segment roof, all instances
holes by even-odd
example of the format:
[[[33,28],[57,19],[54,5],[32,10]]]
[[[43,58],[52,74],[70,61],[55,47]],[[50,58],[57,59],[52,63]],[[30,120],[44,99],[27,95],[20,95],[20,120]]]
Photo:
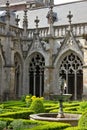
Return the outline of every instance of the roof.
[[[11,6],[12,5],[23,4],[27,2],[33,2],[38,0],[8,0]],[[7,2],[7,0],[0,0],[0,6],[5,6]]]
[[[8,0],[9,2],[11,4],[21,2],[26,1],[28,0]],[[7,0],[0,0],[0,5],[6,5],[7,1]]]
[[[58,21],[54,23],[54,26],[67,25],[68,23],[67,14],[68,16],[68,14],[70,10],[73,15],[72,22],[73,23],[83,23],[87,22],[87,13],[86,15],[87,9],[87,0],[82,1],[76,2],[75,2],[64,4],[54,6],[53,11],[57,13]],[[37,15],[40,21],[39,24],[39,27],[47,27],[49,26],[47,20],[47,18],[46,17],[49,10],[49,8],[45,8],[47,7],[43,8],[31,10],[28,10],[28,27],[31,28],[35,28],[35,24],[34,21],[36,18]],[[19,15],[20,21],[20,27],[22,27],[23,23],[23,19],[24,13],[23,11],[19,11],[18,10],[17,15]]]

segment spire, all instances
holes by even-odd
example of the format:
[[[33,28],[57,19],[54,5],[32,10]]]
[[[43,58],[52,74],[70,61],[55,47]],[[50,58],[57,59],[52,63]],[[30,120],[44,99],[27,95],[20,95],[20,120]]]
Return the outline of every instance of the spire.
[[[36,23],[36,31],[38,34],[38,24],[40,20],[39,21],[38,16],[35,17],[37,18],[33,21]]]
[[[57,15],[54,11],[53,13],[53,4],[51,2],[49,10],[46,17],[47,17],[49,26],[49,34],[50,36],[54,36],[54,29],[53,25],[54,23],[57,19]]]
[[[27,13],[27,8],[25,4],[24,16],[23,23],[24,32],[24,36],[27,36],[27,30],[28,26]]]
[[[24,16],[23,23],[23,27],[26,27],[26,30],[28,26],[27,13],[27,8],[25,4]]]
[[[6,4],[6,15],[8,20],[10,20],[10,16],[9,5],[9,1],[7,1]]]
[[[69,26],[71,30],[71,25],[73,14],[72,16],[71,11],[69,11],[69,15],[68,13],[67,17],[69,20]]]
[[[38,26],[39,20],[37,15],[36,18],[34,21],[36,25],[36,29],[34,33],[33,34],[33,43],[32,48],[36,50],[41,49],[41,44],[39,34]]]
[[[6,4],[6,31],[5,29],[6,34],[10,35],[9,34],[9,30],[10,22],[10,14],[9,5],[9,1],[7,1]]]
[[[53,10],[53,5],[50,5],[49,11],[46,17],[48,18],[48,22],[49,24],[53,24],[54,22],[54,18],[53,20],[54,15]]]
[[[17,27],[18,26],[18,22],[21,20],[18,18],[18,14],[16,18],[15,19]]]

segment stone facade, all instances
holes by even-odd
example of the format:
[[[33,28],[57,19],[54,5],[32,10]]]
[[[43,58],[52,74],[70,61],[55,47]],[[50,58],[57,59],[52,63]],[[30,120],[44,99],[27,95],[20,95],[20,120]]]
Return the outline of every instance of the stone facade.
[[[65,26],[64,27],[65,31],[65,35],[62,37],[58,37],[60,36],[55,37],[55,31],[57,27],[55,29],[54,25],[55,21],[54,17],[53,6],[50,7],[49,12],[49,16],[47,17],[49,26],[48,28],[43,28],[44,32],[41,38],[41,30],[42,29],[38,28],[39,23],[39,20],[37,16],[36,17],[35,22],[36,28],[31,30],[28,27],[27,11],[25,8],[24,15],[23,24],[23,28],[19,28],[18,25],[19,20],[17,16],[16,21],[16,25],[14,26],[10,25],[10,19],[11,19],[9,11],[9,4],[7,4],[6,17],[6,23],[4,23],[0,22],[0,96],[1,100],[4,100],[20,98],[23,95],[30,94],[38,96],[43,96],[47,99],[51,98],[50,97],[50,94],[56,93],[60,93],[60,77],[63,79],[66,84],[66,93],[71,93],[72,95],[72,99],[82,99],[82,97],[86,98],[87,88],[87,54],[87,46],[86,42],[87,42],[82,36],[81,32],[81,28],[82,28],[82,32],[86,33],[87,29],[87,23],[73,25],[72,22],[72,15],[70,11],[68,17],[69,21],[69,25]],[[79,26],[78,31],[80,31],[79,35],[74,35],[74,34],[73,30],[78,26]],[[62,28],[63,30],[63,26],[58,28]]]

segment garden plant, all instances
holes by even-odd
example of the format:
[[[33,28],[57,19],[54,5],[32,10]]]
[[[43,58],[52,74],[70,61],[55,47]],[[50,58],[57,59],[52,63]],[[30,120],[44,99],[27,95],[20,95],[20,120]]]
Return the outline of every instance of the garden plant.
[[[35,96],[27,95],[23,97],[18,101],[11,101],[1,102],[0,105],[0,130],[11,130],[9,129],[16,130],[87,130],[87,101],[74,101],[64,102],[64,112],[69,113],[71,113],[82,114],[82,115],[78,123],[78,126],[72,127],[70,124],[66,123],[50,122],[52,123],[45,121],[34,121],[30,120],[30,119],[29,115],[32,114],[37,113],[41,113],[45,112],[49,113],[53,112],[57,113],[59,108],[58,101],[46,100],[42,97],[40,98]],[[83,113],[84,112],[86,113]]]

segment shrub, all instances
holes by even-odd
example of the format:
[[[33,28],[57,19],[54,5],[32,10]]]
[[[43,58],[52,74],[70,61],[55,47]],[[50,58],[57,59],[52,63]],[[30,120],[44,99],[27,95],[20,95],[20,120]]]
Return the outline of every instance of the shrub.
[[[31,103],[32,99],[31,101],[31,96],[27,95],[25,99],[26,105],[28,107],[30,107]]]
[[[21,100],[21,101],[25,102],[26,95],[22,95]]]
[[[3,109],[4,108],[4,104],[1,104],[0,107],[1,108]]]
[[[21,119],[25,119],[29,118],[30,113],[31,114],[34,114],[34,111],[32,110],[28,110],[26,111],[13,112],[10,112],[3,114],[0,115],[0,117],[8,117],[16,119],[23,118]]]
[[[83,130],[78,127],[69,127],[64,130]],[[85,130],[85,129],[84,128],[84,130]]]
[[[85,112],[81,117],[78,123],[78,126],[81,128],[86,128],[87,130],[87,112]]]
[[[33,102],[36,98],[36,96],[33,96],[31,98]]]
[[[4,121],[0,121],[0,130],[3,130],[6,126],[6,122]]]
[[[44,112],[44,108],[43,103],[39,98],[37,98],[34,100],[33,101],[31,104],[30,109],[34,111],[36,113],[40,113]]]
[[[45,108],[45,112],[50,112],[55,110],[56,108],[57,111],[55,112],[58,112],[58,108],[57,106],[55,107],[56,106],[52,107],[49,107]]]
[[[5,121],[7,125],[7,126],[15,119],[9,118],[0,118],[0,121]]]
[[[83,112],[83,110],[87,110],[87,101],[82,101],[84,102],[80,103],[80,108]]]
[[[70,124],[64,123],[53,122],[49,123],[49,122],[44,125],[39,125],[30,129],[31,130],[62,130],[68,127],[70,127]]]
[[[8,127],[9,129],[18,130],[24,129],[23,121],[20,119],[16,120],[13,121],[13,123],[12,121]]]

